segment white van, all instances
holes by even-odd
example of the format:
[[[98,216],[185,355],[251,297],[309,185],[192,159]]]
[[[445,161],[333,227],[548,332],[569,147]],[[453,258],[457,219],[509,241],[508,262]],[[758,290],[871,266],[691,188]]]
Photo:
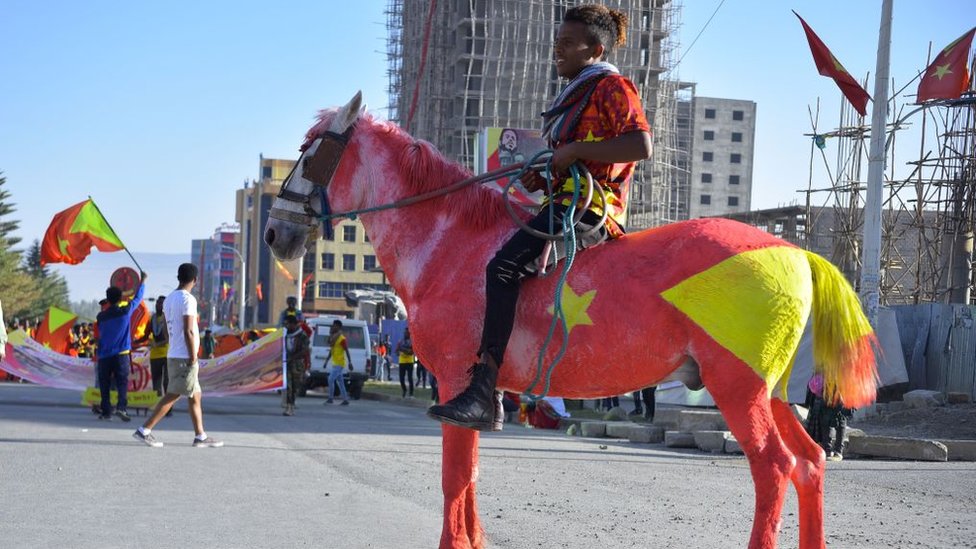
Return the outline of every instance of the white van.
[[[337,319],[341,321],[352,363],[352,371],[346,368],[343,377],[351,398],[359,399],[367,377],[366,368],[371,348],[370,339],[366,321],[349,319],[332,316],[320,316],[306,321],[313,332],[311,344],[311,360],[310,375],[301,394],[310,389],[320,386],[326,392],[328,388],[328,373],[332,366],[332,361],[326,368],[325,361],[331,355],[328,339],[332,323]]]

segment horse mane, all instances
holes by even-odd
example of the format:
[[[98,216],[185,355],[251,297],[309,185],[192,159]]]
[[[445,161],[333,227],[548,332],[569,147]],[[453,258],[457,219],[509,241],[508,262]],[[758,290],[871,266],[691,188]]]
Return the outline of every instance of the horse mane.
[[[363,113],[356,122],[356,131],[369,131],[389,146],[398,165],[408,196],[415,196],[443,188],[472,176],[468,169],[456,162],[447,158],[430,143],[413,137],[393,122],[376,118],[369,113]],[[439,211],[445,211],[461,224],[477,231],[496,226],[499,220],[509,218],[500,193],[476,183],[452,193],[428,200]],[[319,112],[318,122],[307,132],[303,149],[328,129],[335,108]]]

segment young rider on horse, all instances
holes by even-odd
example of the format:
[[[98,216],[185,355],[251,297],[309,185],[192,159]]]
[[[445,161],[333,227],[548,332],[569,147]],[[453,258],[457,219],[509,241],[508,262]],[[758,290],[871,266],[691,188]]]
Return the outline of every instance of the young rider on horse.
[[[589,170],[594,182],[603,188],[606,204],[597,191],[576,229],[579,234],[598,226],[605,208],[608,215],[604,224],[579,240],[579,247],[587,248],[622,235],[628,187],[637,161],[649,158],[651,151],[650,131],[635,85],[604,60],[614,49],[625,42],[627,19],[623,13],[598,5],[585,5],[572,8],[565,13],[554,44],[554,56],[558,75],[571,81],[544,114],[544,134],[554,152],[551,161],[554,184],[542,211],[527,224],[539,232],[550,232],[550,210],[555,218],[554,227],[559,227],[572,199],[574,180],[566,175],[571,164],[579,161]],[[535,272],[546,245],[545,240],[519,230],[504,244],[487,266],[486,307],[478,362],[472,366],[470,385],[446,404],[431,406],[428,416],[443,422],[478,430],[501,429],[500,416],[496,412],[496,380],[514,324],[521,280]],[[545,181],[532,171],[522,182],[530,191],[546,188]],[[587,195],[584,179],[581,195]]]

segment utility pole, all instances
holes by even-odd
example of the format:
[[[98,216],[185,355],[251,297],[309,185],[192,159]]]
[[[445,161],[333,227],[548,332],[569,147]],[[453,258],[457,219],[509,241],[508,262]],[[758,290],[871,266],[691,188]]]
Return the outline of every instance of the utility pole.
[[[893,0],[883,0],[878,46],[872,114],[872,123],[869,158],[867,189],[864,213],[860,291],[861,301],[871,325],[877,328],[877,324],[880,296],[881,219],[883,202],[883,183],[886,155],[885,151],[891,35]]]

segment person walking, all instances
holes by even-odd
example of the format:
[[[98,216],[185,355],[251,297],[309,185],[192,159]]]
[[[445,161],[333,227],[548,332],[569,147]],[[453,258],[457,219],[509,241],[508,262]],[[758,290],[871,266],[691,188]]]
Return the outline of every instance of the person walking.
[[[99,313],[96,318],[99,328],[97,373],[101,400],[101,405],[99,419],[110,420],[112,412],[111,391],[113,380],[117,391],[117,406],[114,414],[127,423],[131,419],[127,412],[127,389],[131,363],[131,315],[142,303],[147,274],[142,271],[139,285],[131,301],[121,306],[122,290],[114,285],[106,289],[107,308]]]
[[[337,382],[343,399],[341,405],[349,405],[348,397],[344,382],[343,374],[346,364],[352,371],[352,361],[346,338],[342,330],[342,322],[337,319],[332,323],[328,340],[330,347],[330,355],[326,358],[325,365],[332,361],[333,366],[329,373],[328,382],[329,386],[326,404],[330,404],[334,402],[334,396],[335,386]]]
[[[223,442],[208,436],[204,430],[202,410],[202,391],[198,378],[199,371],[198,352],[199,343],[197,302],[191,291],[197,282],[198,270],[193,263],[184,263],[179,266],[177,276],[179,286],[165,299],[164,312],[169,343],[167,354],[167,363],[169,386],[166,393],[156,406],[151,416],[131,436],[151,447],[162,447],[163,443],[155,439],[152,430],[172,408],[182,395],[189,398],[189,411],[195,434],[192,445],[196,447],[223,447]]]
[[[216,346],[216,341],[210,329],[209,328],[204,331],[204,334],[201,339],[201,357],[205,359],[210,359],[214,358]]]
[[[289,316],[286,320],[285,346],[287,379],[286,396],[286,406],[283,416],[294,416],[296,398],[305,381],[305,374],[308,369],[309,337],[299,324],[297,317]]]
[[[402,398],[407,398],[408,394],[407,392],[408,386],[405,381],[409,382],[409,397],[413,398],[414,387],[413,376],[413,370],[416,359],[413,348],[409,328],[405,329],[403,337],[398,344],[397,349],[399,368],[399,379],[402,391]]]

